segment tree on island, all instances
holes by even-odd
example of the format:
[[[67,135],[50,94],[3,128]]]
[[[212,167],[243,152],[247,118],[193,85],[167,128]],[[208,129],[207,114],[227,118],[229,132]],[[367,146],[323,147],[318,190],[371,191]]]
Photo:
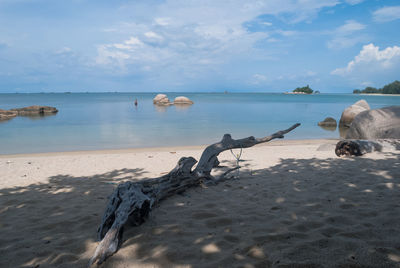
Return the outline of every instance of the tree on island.
[[[358,94],[362,93],[369,94],[373,93],[388,94],[400,94],[400,81],[397,80],[393,82],[384,86],[383,88],[379,89],[372,87],[367,87],[363,90],[361,90],[357,89],[353,90],[353,94]]]
[[[307,86],[303,87],[299,88],[301,87],[299,87],[293,90],[294,93],[299,93],[312,94],[313,92],[313,91],[309,86],[308,84]]]

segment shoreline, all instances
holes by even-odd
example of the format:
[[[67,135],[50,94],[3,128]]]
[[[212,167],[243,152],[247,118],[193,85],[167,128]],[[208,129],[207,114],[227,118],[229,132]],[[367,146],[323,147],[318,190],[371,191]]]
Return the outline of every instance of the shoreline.
[[[98,154],[123,154],[132,153],[155,152],[168,152],[172,150],[183,151],[203,150],[211,144],[204,144],[202,145],[174,146],[148,147],[129,148],[113,149],[102,149],[88,150],[66,151],[42,152],[30,153],[4,154],[0,153],[0,159],[5,158],[32,157],[58,156],[63,155],[75,155]],[[265,143],[254,146],[254,148],[258,147],[269,146],[302,145],[319,144],[324,142],[333,141],[337,142],[341,139],[337,138],[326,138],[324,139],[302,139],[290,140],[292,139],[275,140]]]
[[[375,93],[352,93],[355,95],[361,95],[365,96],[366,95],[381,96],[400,96],[400,94],[391,94]]]

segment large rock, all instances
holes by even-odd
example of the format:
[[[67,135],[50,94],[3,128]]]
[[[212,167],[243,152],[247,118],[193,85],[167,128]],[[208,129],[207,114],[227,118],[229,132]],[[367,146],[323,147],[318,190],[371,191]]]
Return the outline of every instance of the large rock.
[[[5,110],[0,109],[0,121],[3,121],[8,120],[16,116],[17,116],[17,112],[13,111]]]
[[[153,104],[158,105],[169,105],[171,104],[167,96],[168,95],[162,94],[158,94],[154,97],[153,102]]]
[[[189,105],[193,104],[193,100],[192,102],[189,98],[182,96],[178,96],[180,97],[176,97],[174,100],[174,104],[183,105]]]
[[[392,106],[383,108],[365,111],[357,115],[354,119],[346,135],[346,139],[400,139],[400,106]]]
[[[349,107],[344,110],[341,116],[339,123],[339,125],[350,126],[350,125],[356,116],[360,113],[365,111],[370,110],[370,108],[368,104],[365,100],[362,100],[358,101]]]
[[[58,112],[58,111],[55,107],[45,106],[39,106],[35,105],[33,106],[11,109],[11,111],[17,112],[18,115],[26,116],[33,115],[43,115],[54,114]]]

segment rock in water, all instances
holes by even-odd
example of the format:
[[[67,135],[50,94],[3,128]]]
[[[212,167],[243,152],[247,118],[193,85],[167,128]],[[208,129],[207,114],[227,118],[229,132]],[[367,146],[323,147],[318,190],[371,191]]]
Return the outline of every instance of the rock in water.
[[[13,111],[4,110],[0,109],[0,121],[3,121],[8,120],[16,116],[17,116],[17,112]]]
[[[45,106],[39,106],[35,105],[33,106],[11,109],[11,111],[17,112],[18,115],[26,116],[33,115],[43,115],[54,114],[58,112],[58,111],[55,107]]]
[[[162,94],[158,94],[154,97],[153,102],[153,104],[158,105],[169,105],[171,104],[167,96],[168,95]]]
[[[178,96],[180,97],[176,97],[174,100],[174,104],[178,104],[189,105],[193,104],[193,100],[192,102],[189,98],[182,96]]]
[[[346,135],[346,139],[365,139],[369,140],[374,139],[400,139],[400,106],[391,106],[378,109],[365,111],[357,115],[354,119]]]
[[[332,127],[336,128],[337,124],[336,120],[335,119],[331,117],[328,117],[326,118],[322,121],[318,123],[318,126],[325,127]]]
[[[370,108],[368,104],[365,100],[362,100],[358,101],[349,107],[344,110],[341,116],[339,123],[339,125],[350,126],[350,125],[356,116],[360,113],[365,111],[370,110]]]

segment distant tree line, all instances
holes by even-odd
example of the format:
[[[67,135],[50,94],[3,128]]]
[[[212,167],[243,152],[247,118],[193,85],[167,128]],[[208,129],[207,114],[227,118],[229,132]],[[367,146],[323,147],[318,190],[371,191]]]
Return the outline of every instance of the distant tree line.
[[[353,90],[353,94],[367,93],[372,93],[391,94],[400,94],[400,81],[397,80],[393,82],[384,86],[384,87],[379,89],[372,87],[367,87],[363,90],[361,90],[357,89]]]
[[[307,86],[303,87],[299,88],[301,87],[299,87],[293,90],[293,92],[299,93],[300,92],[308,94],[312,94],[313,92],[313,91],[309,86],[308,84]]]

